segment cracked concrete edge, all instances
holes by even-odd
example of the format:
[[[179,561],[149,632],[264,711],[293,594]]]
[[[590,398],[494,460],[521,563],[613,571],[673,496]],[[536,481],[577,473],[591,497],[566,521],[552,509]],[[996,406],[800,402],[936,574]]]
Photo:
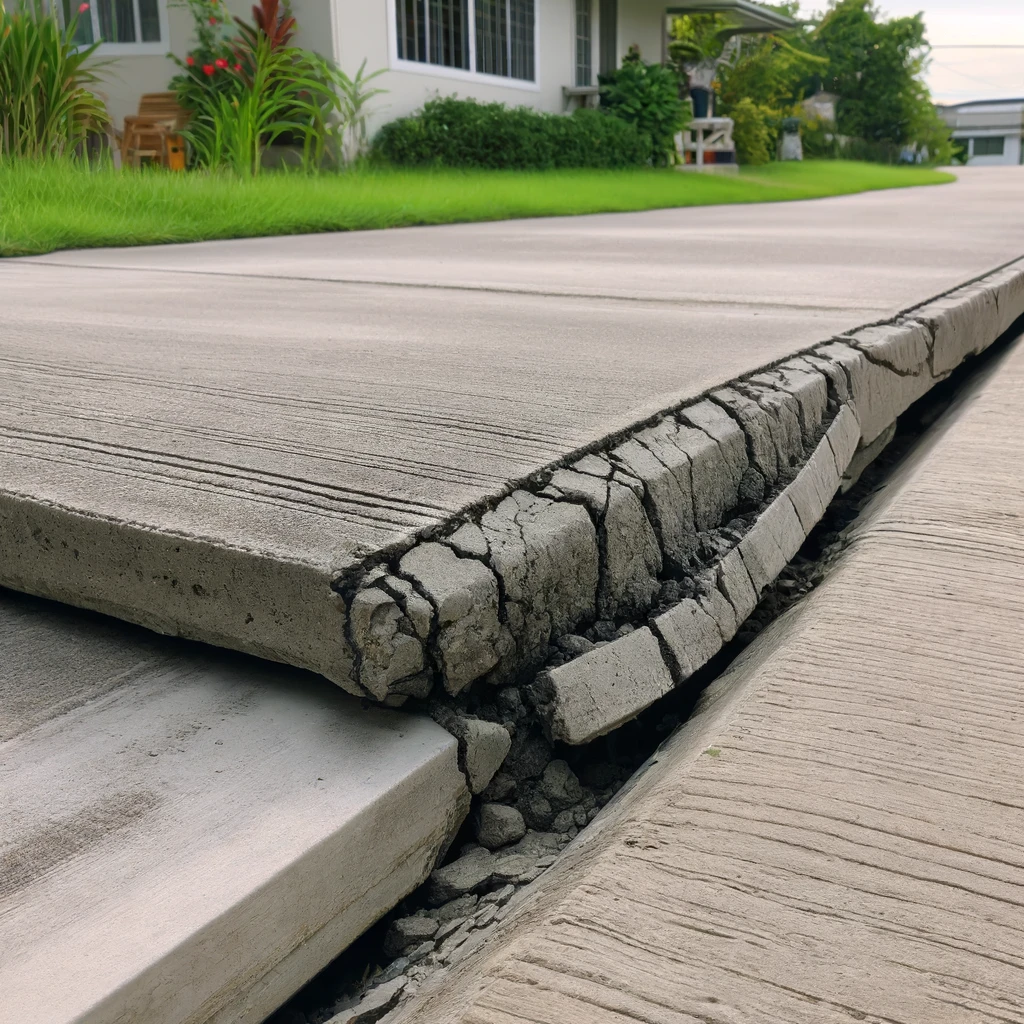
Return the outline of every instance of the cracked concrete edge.
[[[721,527],[740,502],[759,503],[803,466],[795,480],[763,512],[729,567],[742,563],[758,596],[796,551],[821,514],[858,450],[864,454],[890,431],[897,417],[966,359],[984,351],[1024,313],[1024,264],[1019,261],[883,322],[852,331],[723,386],[570,463],[549,469],[529,488],[518,489],[481,514],[452,523],[436,537],[412,548],[450,549],[458,560],[472,561],[478,592],[453,598],[450,579],[425,580],[408,576],[409,551],[337,586],[351,608],[371,601],[374,614],[346,627],[354,665],[350,677],[330,677],[346,688],[396,705],[439,684],[452,695],[478,681],[512,683],[539,669],[551,641],[597,619],[638,619],[648,612],[665,576],[689,564],[702,531]],[[432,610],[429,629],[417,623],[385,578],[402,577],[418,587]],[[454,600],[467,610],[461,620],[442,625],[439,601]],[[824,442],[814,447],[831,410],[835,415],[827,433],[833,464],[826,467]],[[678,680],[694,658],[666,652]],[[572,662],[551,672],[552,679],[568,675]],[[442,628],[460,636],[443,643]],[[665,634],[651,624],[664,650]],[[469,652],[453,669],[457,651]],[[657,672],[650,681],[651,692],[658,690]]]

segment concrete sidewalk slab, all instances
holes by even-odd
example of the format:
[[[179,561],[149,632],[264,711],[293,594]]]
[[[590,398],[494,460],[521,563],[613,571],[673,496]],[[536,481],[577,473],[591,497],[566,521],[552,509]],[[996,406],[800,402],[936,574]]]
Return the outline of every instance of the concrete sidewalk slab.
[[[0,582],[177,633],[307,667],[349,686],[354,660],[343,599],[331,588],[368,557],[438,527],[465,506],[490,501],[533,472],[716,385],[959,283],[1017,255],[1024,222],[1024,176],[994,172],[944,187],[872,194],[804,204],[666,211],[643,214],[71,254],[0,264],[4,300],[0,351]],[[970,224],[969,241],[939,245],[939,235],[960,220]],[[361,262],[376,260],[378,284],[348,284]],[[126,288],[144,300],[125,306]]]
[[[257,1024],[426,877],[469,805],[454,738],[432,722],[384,711],[366,711],[330,684],[304,673],[153,636],[141,630],[0,590],[0,1023],[105,1024],[116,1021],[152,1024]]]
[[[1021,943],[1024,726],[1020,623],[1024,614],[1024,479],[1020,476],[1024,342],[1019,342],[961,401],[876,499],[839,564],[816,591],[766,631],[708,691],[695,714],[517,907],[476,955],[428,984],[386,1024],[604,1024],[777,1021],[787,1024],[846,1024],[853,1019],[906,1024],[989,1024],[1024,1020],[1024,960]]]

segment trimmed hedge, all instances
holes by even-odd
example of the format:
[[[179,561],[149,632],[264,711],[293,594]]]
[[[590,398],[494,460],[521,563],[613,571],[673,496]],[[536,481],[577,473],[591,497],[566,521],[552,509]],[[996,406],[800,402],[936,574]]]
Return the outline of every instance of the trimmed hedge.
[[[510,108],[498,103],[481,103],[449,97],[428,101],[420,111],[385,125],[373,141],[373,154],[396,166],[434,166],[460,168],[543,170],[562,168],[622,168],[646,165],[651,160],[651,140],[633,125],[598,110],[582,109],[569,116],[544,113],[525,107]]]

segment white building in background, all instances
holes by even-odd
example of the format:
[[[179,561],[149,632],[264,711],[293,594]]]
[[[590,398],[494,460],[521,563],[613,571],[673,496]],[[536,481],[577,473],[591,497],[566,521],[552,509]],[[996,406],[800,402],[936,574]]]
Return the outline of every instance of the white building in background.
[[[559,112],[586,99],[585,90],[596,92],[596,74],[616,67],[632,45],[638,46],[645,60],[656,62],[665,58],[669,15],[697,11],[722,12],[748,31],[771,31],[793,27],[793,21],[749,0],[531,0],[291,0],[299,30],[294,42],[331,58],[351,75],[366,61],[367,71],[387,69],[373,84],[388,90],[371,105],[370,128],[413,111],[434,95],[456,95]],[[110,60],[101,88],[116,126],[137,109],[140,95],[165,90],[177,69],[167,54],[185,55],[193,43],[190,14],[175,0],[91,0],[82,27],[86,41],[101,40],[98,57]],[[230,11],[249,20],[253,0],[224,0]],[[56,0],[66,18],[78,9],[78,0]]]
[[[969,165],[1024,165],[1024,99],[1002,100],[978,101],[939,107],[939,112],[952,130],[953,138],[966,147]]]

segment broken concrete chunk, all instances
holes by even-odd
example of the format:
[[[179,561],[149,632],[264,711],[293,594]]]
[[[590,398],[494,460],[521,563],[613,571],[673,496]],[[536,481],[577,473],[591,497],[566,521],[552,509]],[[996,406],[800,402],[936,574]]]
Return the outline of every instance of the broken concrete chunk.
[[[718,585],[721,590],[734,609],[738,625],[744,622],[753,611],[757,604],[758,598],[738,550],[734,549],[723,558],[717,567]]]
[[[414,628],[394,598],[374,585],[356,593],[350,604],[349,615],[352,640],[359,655],[358,683],[377,700],[384,700],[395,683],[419,673],[425,668],[423,644],[414,634]]]
[[[735,610],[729,601],[713,582],[696,598],[700,605],[714,620],[720,632],[722,642],[726,643],[735,636],[739,625]]]
[[[826,415],[828,404],[828,383],[824,374],[805,363],[799,363],[794,361],[780,365],[766,376],[774,382],[774,386],[792,395],[798,403],[805,446],[816,443]]]
[[[770,485],[777,480],[779,472],[779,455],[773,436],[773,431],[768,414],[757,401],[731,388],[723,388],[712,393],[709,397],[732,414],[742,428],[747,440],[748,452],[754,466]]]
[[[487,786],[503,762],[511,747],[511,738],[507,730],[499,724],[478,720],[466,720],[462,738],[465,749],[465,770],[470,791],[474,794],[482,792]]]
[[[444,541],[463,557],[474,557],[480,559],[485,559],[489,553],[486,539],[480,527],[474,523],[466,523],[461,526]]]
[[[785,491],[765,509],[756,524],[769,532],[783,557],[783,564],[777,569],[776,576],[796,554],[807,537],[794,506]]]
[[[585,508],[566,502],[557,502],[518,490],[482,517],[481,527],[489,543],[493,568],[503,579],[508,625],[518,647],[518,664],[506,666],[508,675],[541,662],[545,658],[551,636],[570,633],[577,624],[595,617],[599,567],[597,535],[592,521]]]
[[[425,639],[429,636],[433,623],[433,609],[429,602],[415,591],[411,583],[407,580],[389,575],[382,579],[382,587],[396,596],[402,609],[411,623],[417,636],[421,639]]]
[[[490,850],[494,850],[519,840],[526,834],[526,827],[522,814],[515,808],[503,804],[485,803],[481,806],[476,825],[476,836],[481,845]]]
[[[408,946],[421,943],[432,938],[438,930],[438,922],[431,917],[419,916],[411,916],[394,920],[389,928],[384,941],[384,950],[387,955],[394,957],[399,956]]]
[[[634,716],[673,688],[672,677],[662,658],[659,645],[651,630],[645,627],[544,674],[543,682],[548,702],[541,709],[552,737],[570,744],[586,743],[608,732]]]
[[[400,570],[417,583],[435,606],[438,626],[437,647],[441,657],[445,689],[452,694],[456,694],[489,671],[499,660],[498,646],[501,632],[498,614],[499,593],[496,577],[484,564],[474,558],[462,558],[448,546],[436,543],[424,543],[413,548],[401,558]]]
[[[763,592],[777,577],[789,560],[783,553],[763,513],[737,547],[752,583],[759,597]]]
[[[785,489],[784,494],[792,502],[805,536],[817,525],[835,494],[839,480],[834,454],[827,438],[823,437],[793,482]]]
[[[719,443],[702,430],[681,423],[670,440],[688,458],[690,465],[694,524],[697,531],[704,531],[715,528],[721,524],[727,512],[737,504],[742,474],[737,476],[735,471],[722,472],[729,465],[724,462]]]
[[[681,409],[677,415],[680,422],[699,429],[716,441],[720,449],[726,475],[738,484],[748,466],[746,443],[745,435],[733,417],[720,406],[706,399]]]
[[[931,369],[934,376],[943,376],[955,369],[967,356],[983,351],[998,335],[999,316],[994,295],[985,287],[958,291],[935,300],[913,310],[911,316],[929,329],[933,336]]]
[[[583,798],[583,792],[578,779],[566,761],[558,759],[553,761],[546,767],[540,782],[540,789],[555,811],[562,811],[578,803]]]
[[[834,454],[838,473],[842,476],[850,464],[861,442],[861,427],[852,411],[844,406],[840,410],[827,431],[826,436]],[[872,440],[889,428],[887,427],[876,432]]]
[[[723,638],[715,619],[695,600],[685,599],[654,619],[652,625],[672,655],[678,673],[677,682],[682,682],[710,660],[722,648]]]
[[[661,551],[654,530],[641,502],[634,490],[614,478],[606,480],[570,469],[561,469],[552,474],[550,486],[569,499],[585,504],[599,525],[603,542],[603,559],[598,595],[598,615],[611,618],[634,614],[649,605],[658,589],[658,578],[662,565]]]
[[[844,494],[855,486],[864,472],[894,439],[897,431],[897,423],[894,422],[869,445],[858,449],[854,455],[842,477],[842,490]]]
[[[409,980],[403,975],[390,981],[381,984],[369,990],[366,994],[354,1007],[342,1011],[328,1020],[327,1024],[374,1024],[398,1005]]]
[[[776,453],[780,476],[802,462],[804,458],[803,431],[799,404],[794,396],[778,388],[775,381],[758,384],[749,379],[735,388],[753,397],[768,415],[768,426]]]
[[[494,855],[482,848],[473,850],[447,865],[433,871],[426,884],[426,901],[432,906],[439,906],[466,894],[485,890],[494,870]]]

